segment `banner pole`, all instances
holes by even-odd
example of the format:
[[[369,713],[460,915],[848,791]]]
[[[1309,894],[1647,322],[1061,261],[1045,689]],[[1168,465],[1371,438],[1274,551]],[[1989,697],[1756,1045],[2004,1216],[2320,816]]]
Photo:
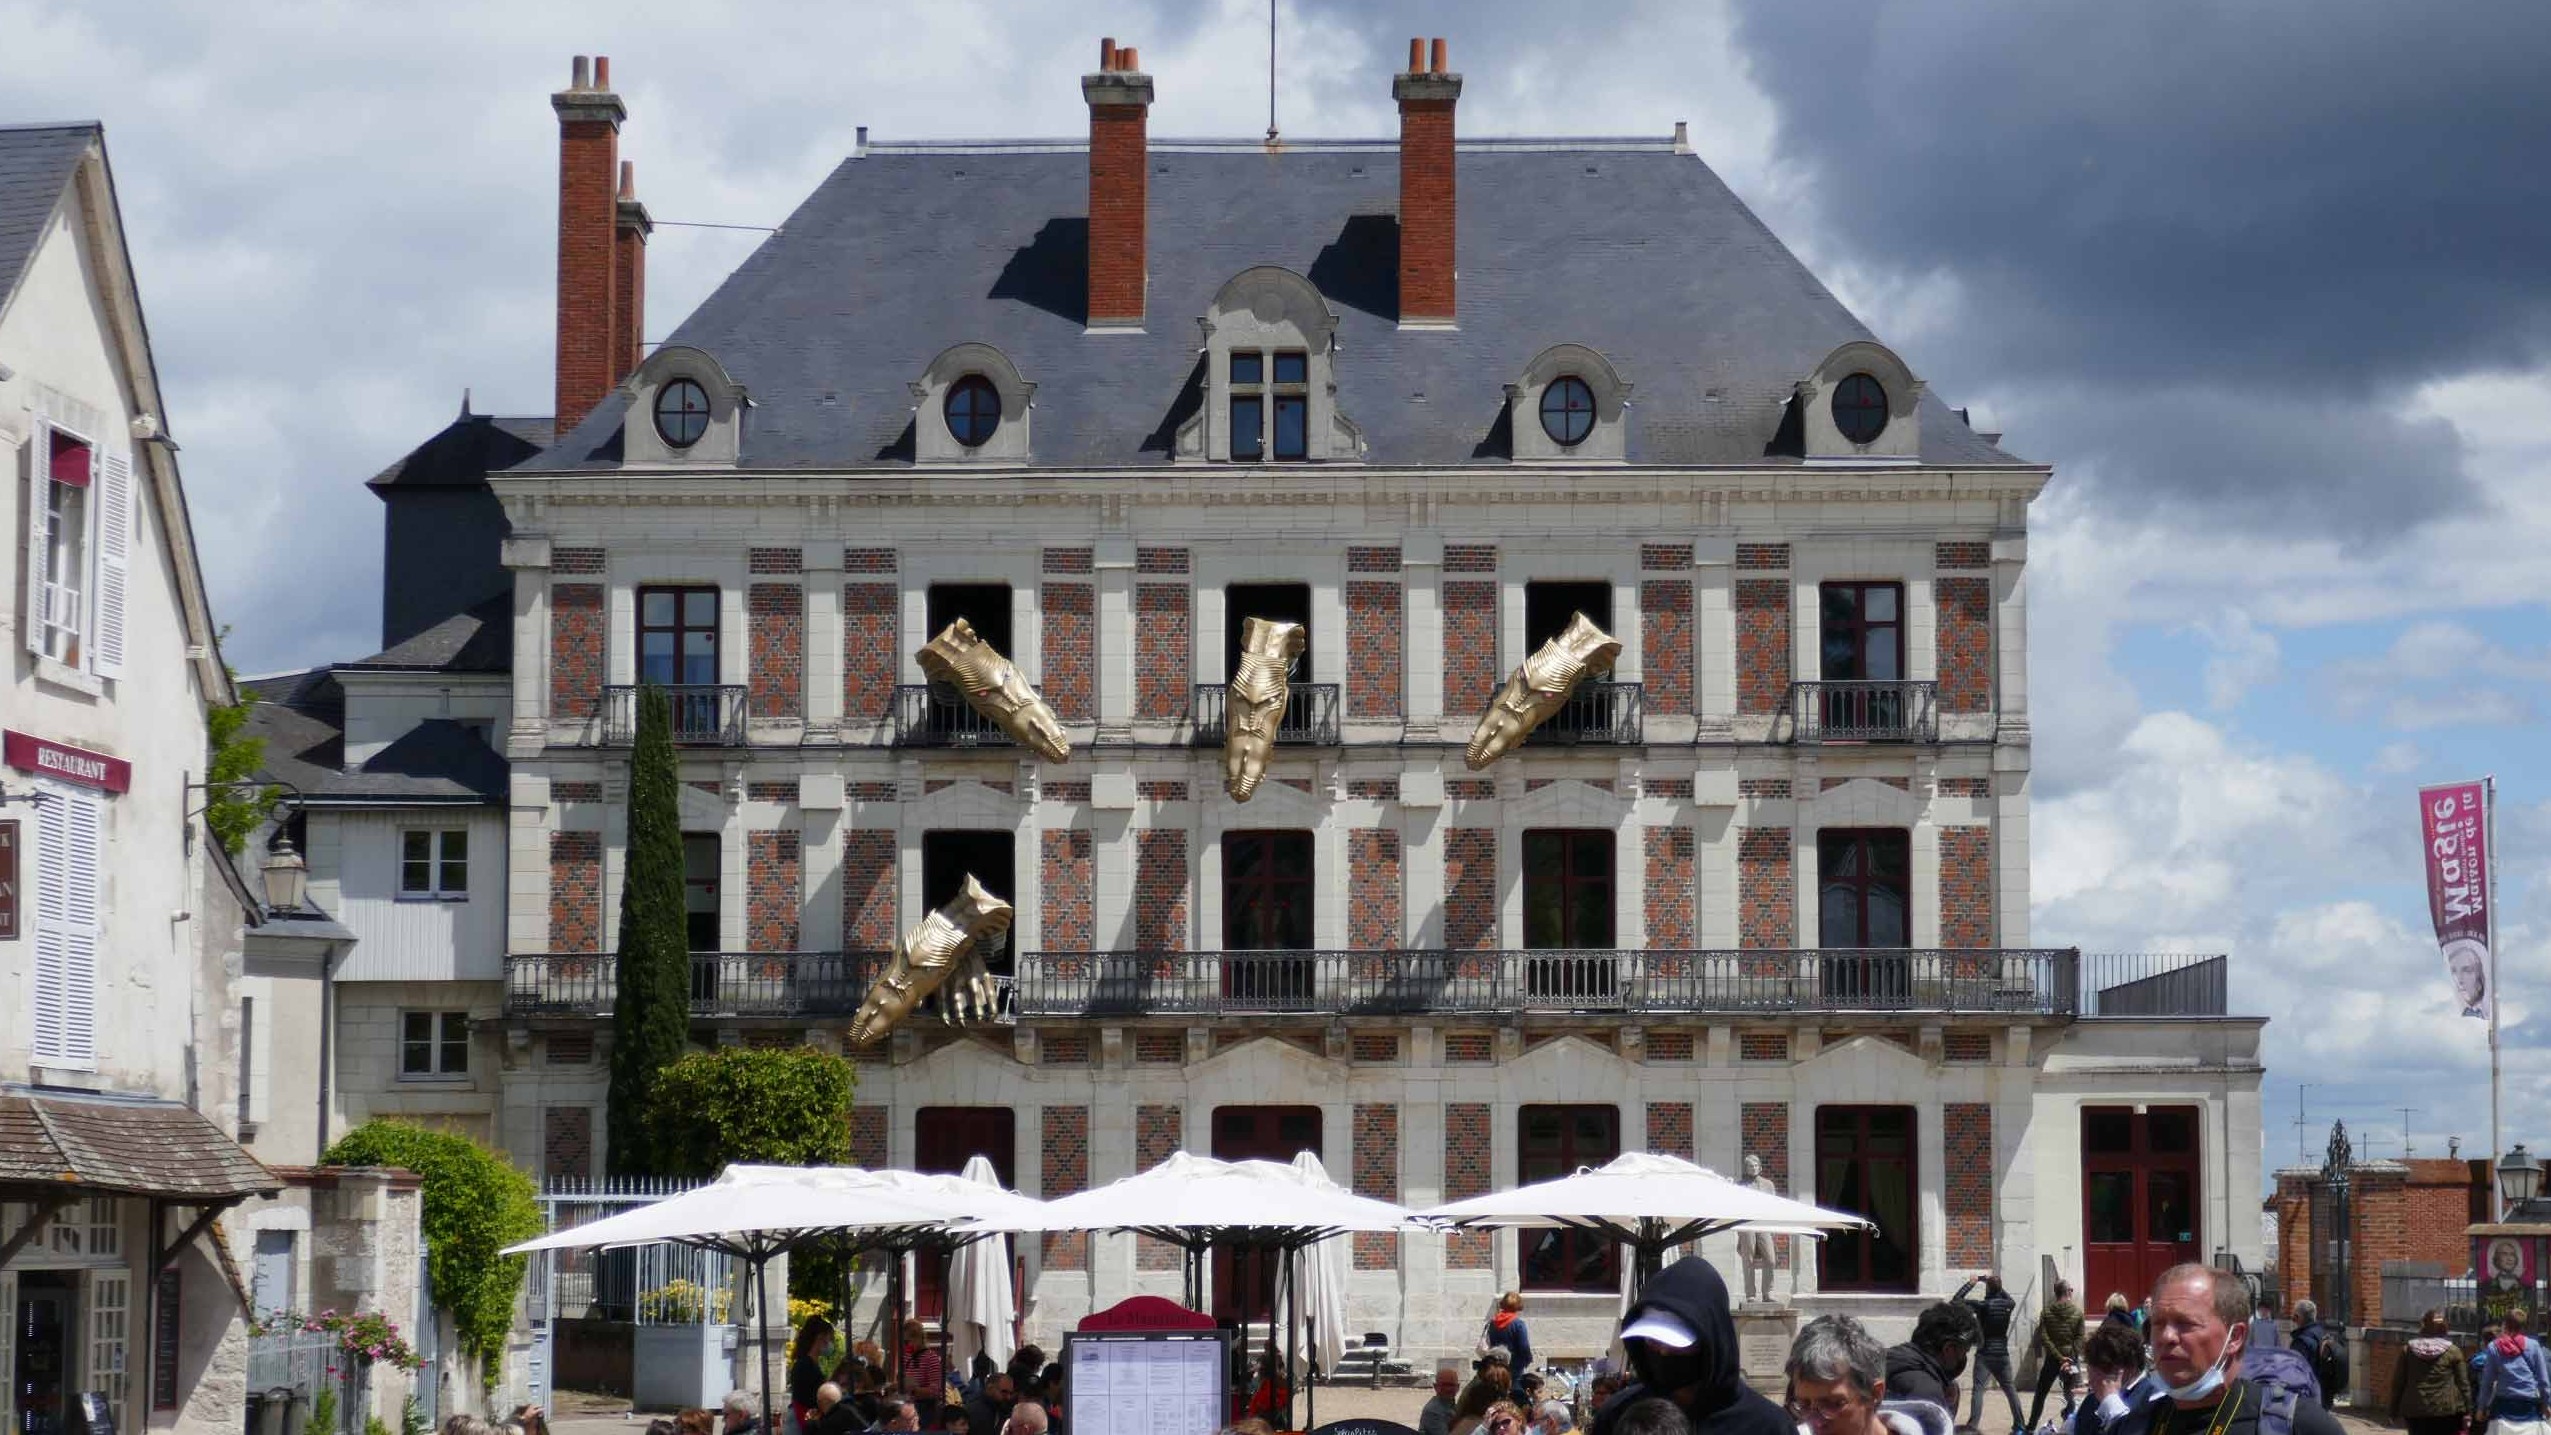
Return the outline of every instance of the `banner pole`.
[[[2497,1177],[2496,1162],[2505,1155],[2501,1131],[2501,1063],[2499,1014],[2504,999],[2499,987],[2499,960],[2496,927],[2496,849],[2494,775],[2484,776],[2484,916],[2490,964],[2489,980],[2490,994],[2489,1041],[2491,1072],[2491,1142],[2493,1157],[2490,1179],[2493,1203],[2499,1220],[2505,1219],[2505,1200]]]

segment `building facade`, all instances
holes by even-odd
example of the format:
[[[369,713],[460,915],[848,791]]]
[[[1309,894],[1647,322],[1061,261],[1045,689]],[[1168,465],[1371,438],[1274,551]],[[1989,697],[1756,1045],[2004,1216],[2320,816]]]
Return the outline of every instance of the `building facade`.
[[[726,284],[651,352],[640,345],[646,217],[617,158],[622,105],[599,64],[562,91],[557,425],[489,419],[448,429],[450,492],[381,484],[396,547],[446,513],[498,553],[503,587],[437,603],[392,554],[385,645],[492,604],[507,639],[501,713],[472,673],[468,716],[502,719],[502,951],[363,968],[387,1009],[468,1012],[471,1104],[516,1159],[561,1182],[599,1173],[628,745],[641,684],[670,689],[679,742],[699,1040],[836,1046],[898,936],[974,876],[1017,914],[992,960],[1000,1018],[964,1028],[918,1016],[858,1059],[857,1160],[951,1171],[978,1152],[1031,1195],[1090,1188],[1186,1149],[1239,1158],[1316,1151],[1341,1184],[1419,1207],[1651,1149],[1732,1171],[1754,1154],[1785,1192],[1870,1213],[1876,1233],[1786,1250],[1782,1294],[1896,1325],[1971,1272],[1999,1265],[2035,1300],[2041,1261],[2095,1292],[2135,1288],[2176,1258],[2259,1257],[2259,1021],[2229,1014],[2223,958],[2101,957],[2045,944],[2029,929],[2028,510],[2051,476],[1929,393],[1723,186],[1684,139],[1462,141],[1458,76],[1422,52],[1395,78],[1397,142],[1152,142],[1151,79],[1113,45],[1084,85],[1086,140],[861,145]],[[1613,1255],[1570,1235],[1358,1239],[1349,1321],[1419,1355],[1465,1350],[1493,1293],[1520,1287],[1553,1354],[1599,1351],[1620,1308]],[[1049,1237],[1018,1249],[1033,1334],[1134,1292],[1177,1290],[1175,1253],[1127,1237]],[[1267,778],[1244,803],[1225,789],[1224,704],[1250,617],[1307,630]],[[1020,746],[921,669],[915,651],[960,617],[1032,681],[1072,743],[1059,763]],[[1476,770],[1464,750],[1507,676],[1581,614],[1620,645],[1520,747]],[[341,880],[392,881],[412,834],[363,845],[345,829]],[[421,701],[462,702],[441,672],[409,674]],[[1254,1274],[1222,1270],[1214,1301],[1238,1310]],[[468,906],[493,894],[473,825]],[[370,1027],[343,1060],[386,1060]]]

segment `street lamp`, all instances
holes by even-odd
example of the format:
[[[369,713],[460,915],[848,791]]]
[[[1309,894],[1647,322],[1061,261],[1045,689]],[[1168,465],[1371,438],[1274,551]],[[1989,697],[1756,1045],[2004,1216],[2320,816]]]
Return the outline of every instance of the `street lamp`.
[[[268,908],[272,912],[298,912],[305,894],[308,872],[306,863],[287,836],[279,834],[261,866],[261,879]]]
[[[2543,1169],[2528,1154],[2524,1145],[2520,1142],[2501,1157],[2496,1166],[2496,1178],[2500,1195],[2507,1208],[2512,1209],[2534,1198],[2540,1190]]]

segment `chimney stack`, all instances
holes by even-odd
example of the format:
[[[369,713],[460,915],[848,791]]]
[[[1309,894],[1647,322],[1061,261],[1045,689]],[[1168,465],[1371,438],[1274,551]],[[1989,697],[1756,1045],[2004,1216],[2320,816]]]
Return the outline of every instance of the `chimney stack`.
[[[551,96],[560,127],[555,419],[562,434],[588,414],[632,365],[638,325],[635,292],[628,296],[629,315],[622,316],[623,270],[641,273],[647,220],[632,196],[625,221],[619,195],[618,130],[627,113],[619,97],[610,90],[609,57],[574,58],[570,87]],[[623,228],[634,226],[623,258]]]
[[[1083,76],[1082,87],[1090,112],[1087,305],[1086,324],[1090,329],[1140,329],[1145,322],[1147,279],[1147,111],[1155,95],[1151,77],[1139,71],[1139,53],[1132,47],[1119,48],[1111,38],[1102,40],[1099,71]]]
[[[1399,314],[1402,328],[1450,328],[1456,321],[1455,221],[1456,217],[1454,113],[1462,84],[1461,75],[1447,71],[1447,43],[1439,36],[1429,48],[1422,39],[1411,39],[1408,71],[1394,78],[1393,93],[1401,115]]]
[[[636,196],[633,161],[623,159],[619,162],[614,253],[614,328],[611,381],[614,386],[629,375],[643,358],[644,297],[646,248],[652,229],[651,216]]]

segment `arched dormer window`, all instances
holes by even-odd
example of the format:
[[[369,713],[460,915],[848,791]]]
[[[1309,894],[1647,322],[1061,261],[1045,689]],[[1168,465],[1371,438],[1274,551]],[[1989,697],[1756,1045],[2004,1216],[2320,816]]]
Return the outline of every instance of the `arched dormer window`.
[[[1030,423],[1035,385],[1025,380],[1010,359],[994,345],[966,341],[941,352],[909,387],[914,400],[914,450],[917,463],[934,464],[1026,461],[1030,454]]]
[[[1175,455],[1179,461],[1250,462],[1354,461],[1365,451],[1360,429],[1336,411],[1333,367],[1336,314],[1307,278],[1277,266],[1260,266],[1242,272],[1224,285],[1201,320],[1205,372],[1201,407],[1177,432]]]
[[[1624,458],[1627,402],[1632,389],[1603,354],[1583,345],[1564,343],[1546,349],[1532,359],[1518,380],[1505,386],[1512,436],[1512,456],[1518,461],[1620,461]]]
[[[660,347],[624,381],[632,401],[623,422],[622,459],[624,466],[732,466],[738,461],[743,415],[750,403],[744,391],[708,352],[687,345]]]
[[[1916,461],[1920,454],[1918,405],[1926,387],[1891,349],[1872,340],[1855,340],[1837,347],[1797,389],[1796,400],[1805,458],[1810,462]]]

